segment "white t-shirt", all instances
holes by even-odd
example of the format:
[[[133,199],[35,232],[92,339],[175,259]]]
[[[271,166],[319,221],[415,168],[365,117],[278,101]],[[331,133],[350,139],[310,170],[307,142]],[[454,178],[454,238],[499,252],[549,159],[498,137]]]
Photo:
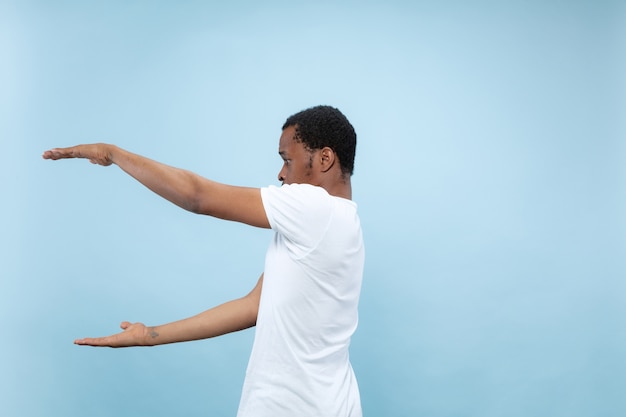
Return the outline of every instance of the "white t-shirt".
[[[304,184],[293,184],[280,187],[272,186],[261,190],[264,207],[272,229],[276,232],[267,252],[254,344],[247,370],[237,417],[358,417],[362,416],[358,386],[349,360],[348,347],[358,321],[357,309],[361,287],[364,259],[363,239],[356,204],[350,200],[331,196],[322,188]]]

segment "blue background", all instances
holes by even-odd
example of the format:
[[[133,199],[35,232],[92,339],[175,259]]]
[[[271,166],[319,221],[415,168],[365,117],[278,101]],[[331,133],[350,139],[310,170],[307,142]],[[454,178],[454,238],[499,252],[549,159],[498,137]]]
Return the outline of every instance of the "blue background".
[[[123,320],[156,324],[183,318],[248,292],[258,279],[271,232],[189,214],[155,196],[114,167],[91,166],[87,161],[43,161],[40,156],[45,149],[102,140],[226,183],[254,186],[277,184],[279,130],[288,115],[313,105],[330,104],[341,109],[356,127],[359,141],[353,186],[364,226],[367,256],[358,330],[350,349],[366,416],[626,416],[626,5],[618,1],[436,2],[286,2],[18,1],[0,1],[0,119],[2,202],[0,209],[0,413],[4,416],[235,416],[254,330],[210,340],[155,348],[99,349],[73,346],[75,337],[110,335]]]

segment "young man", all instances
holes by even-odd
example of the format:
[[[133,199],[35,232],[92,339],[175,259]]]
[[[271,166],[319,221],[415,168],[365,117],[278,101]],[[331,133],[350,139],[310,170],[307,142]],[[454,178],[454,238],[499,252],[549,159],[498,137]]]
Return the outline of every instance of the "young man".
[[[171,167],[107,144],[96,144],[54,149],[44,152],[43,159],[86,158],[93,163],[107,166],[115,164],[157,194],[189,211],[275,230],[275,234],[267,252],[264,271],[254,289],[245,296],[210,309],[193,317],[152,328],[139,323],[122,322],[122,332],[108,337],[79,339],[74,342],[80,345],[119,347],[155,345],[210,338],[257,325],[255,338],[243,388],[238,416],[270,417],[293,416],[355,417],[362,415],[358,388],[348,355],[350,339],[357,326],[357,309],[363,272],[364,248],[356,203],[351,201],[351,183],[356,145],[356,135],[352,126],[342,113],[330,106],[318,106],[300,112],[286,119],[279,143],[279,153],[284,163],[277,177],[283,185],[258,189],[226,185],[209,180],[187,171]]]

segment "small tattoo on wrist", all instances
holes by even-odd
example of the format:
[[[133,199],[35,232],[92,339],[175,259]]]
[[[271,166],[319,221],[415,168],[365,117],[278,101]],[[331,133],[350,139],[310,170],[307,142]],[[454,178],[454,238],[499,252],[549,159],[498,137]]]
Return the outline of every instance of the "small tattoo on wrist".
[[[149,329],[149,334],[152,339],[154,339],[158,337],[159,335],[159,333],[155,331],[154,327],[153,327]]]

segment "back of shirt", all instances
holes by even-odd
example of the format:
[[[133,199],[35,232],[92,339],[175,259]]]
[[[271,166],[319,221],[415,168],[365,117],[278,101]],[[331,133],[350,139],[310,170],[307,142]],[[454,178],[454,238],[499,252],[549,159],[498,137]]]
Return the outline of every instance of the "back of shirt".
[[[349,361],[348,348],[358,321],[357,311],[363,273],[364,253],[362,234],[356,204],[349,200],[331,196],[322,188],[303,184],[294,184],[262,189],[262,198],[271,227],[276,233],[266,255],[265,270],[254,344],[247,371],[238,416],[272,417],[289,416],[361,416],[361,411],[358,387]]]

